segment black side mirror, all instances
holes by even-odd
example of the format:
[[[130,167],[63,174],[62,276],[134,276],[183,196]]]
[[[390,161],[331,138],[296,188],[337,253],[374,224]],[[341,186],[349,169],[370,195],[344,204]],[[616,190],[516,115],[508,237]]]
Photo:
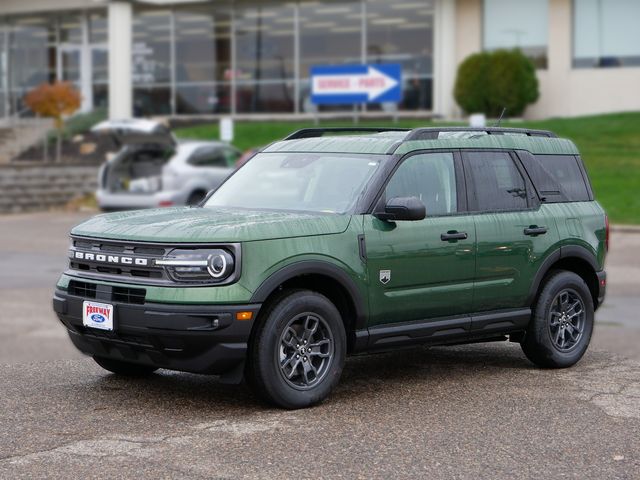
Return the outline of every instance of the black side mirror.
[[[394,221],[416,221],[424,219],[426,216],[426,208],[422,201],[416,197],[396,197],[388,200],[386,204],[383,212],[378,212],[374,214],[379,220]]]

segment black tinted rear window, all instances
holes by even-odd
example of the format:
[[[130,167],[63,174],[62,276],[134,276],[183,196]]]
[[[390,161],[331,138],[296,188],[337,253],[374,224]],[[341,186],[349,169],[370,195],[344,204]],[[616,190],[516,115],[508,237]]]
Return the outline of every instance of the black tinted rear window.
[[[579,159],[572,155],[525,155],[522,160],[536,187],[547,203],[562,202],[587,201],[591,200],[589,190],[579,164]]]
[[[464,157],[470,174],[473,195],[475,199],[473,209],[479,211],[492,211],[521,210],[526,209],[528,205],[525,181],[510,156],[507,152],[467,152]]]

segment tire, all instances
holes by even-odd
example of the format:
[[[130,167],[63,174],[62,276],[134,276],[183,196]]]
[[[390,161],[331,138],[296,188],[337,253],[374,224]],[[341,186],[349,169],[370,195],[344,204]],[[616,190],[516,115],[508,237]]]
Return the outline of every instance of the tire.
[[[158,369],[150,366],[141,365],[117,360],[95,356],[93,358],[97,364],[106,370],[118,375],[133,377],[138,377],[150,375]]]
[[[190,194],[187,200],[187,206],[195,206],[199,204],[206,196],[206,192],[201,191],[197,190],[199,191],[195,191]]]
[[[590,291],[583,279],[575,273],[566,271],[559,271],[550,275],[543,285],[535,305],[533,316],[521,345],[526,357],[535,364],[544,368],[564,368],[572,366],[580,360],[589,346],[594,326],[594,305]]]
[[[259,322],[250,342],[246,374],[247,381],[253,392],[267,402],[286,409],[306,408],[322,402],[337,384],[341,375],[346,355],[346,334],[341,316],[334,304],[321,294],[307,290],[288,290],[276,297],[259,317]]]

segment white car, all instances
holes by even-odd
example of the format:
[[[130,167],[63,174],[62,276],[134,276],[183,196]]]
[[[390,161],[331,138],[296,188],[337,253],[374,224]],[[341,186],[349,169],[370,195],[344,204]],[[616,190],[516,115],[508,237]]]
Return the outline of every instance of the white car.
[[[229,144],[215,141],[178,141],[167,126],[155,121],[137,120],[106,121],[94,126],[92,132],[110,135],[120,148],[119,152],[101,167],[98,177],[97,203],[102,210],[115,210],[198,204],[212,190],[218,187],[232,172],[241,152]]]

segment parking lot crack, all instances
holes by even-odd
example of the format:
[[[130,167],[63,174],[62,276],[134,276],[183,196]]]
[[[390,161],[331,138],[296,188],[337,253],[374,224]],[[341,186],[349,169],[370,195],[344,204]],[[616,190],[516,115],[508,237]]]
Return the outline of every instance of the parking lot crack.
[[[629,360],[622,360],[618,362],[607,361],[582,371],[576,370],[563,373],[562,377],[568,380],[578,388],[578,396],[603,410],[605,414],[612,417],[640,419],[640,384],[637,380],[640,374],[640,366],[637,362]]]

